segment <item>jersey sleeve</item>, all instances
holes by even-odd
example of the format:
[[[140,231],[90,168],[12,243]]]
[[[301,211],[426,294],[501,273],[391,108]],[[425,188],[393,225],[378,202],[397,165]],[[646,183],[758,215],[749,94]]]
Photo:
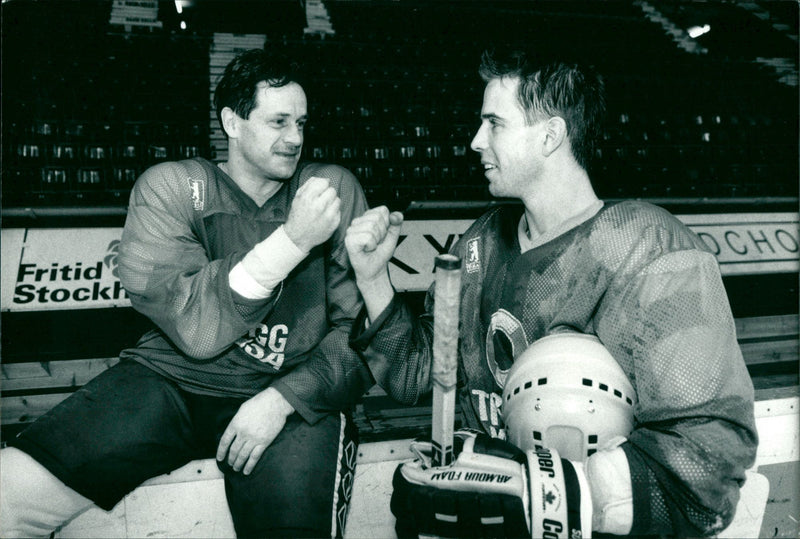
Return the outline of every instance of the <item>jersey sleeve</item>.
[[[601,341],[632,376],[638,399],[635,427],[623,447],[628,459],[634,495],[633,535],[676,534],[680,536],[706,535],[719,532],[732,520],[747,468],[754,464],[757,444],[753,406],[753,387],[736,339],[734,322],[716,261],[710,253],[695,248],[655,255],[633,275],[621,273],[607,292],[596,317],[596,332]]]
[[[169,162],[154,166],[144,172],[133,188],[120,245],[119,264],[120,278],[134,308],[152,320],[183,354],[201,361],[210,360],[225,350],[267,314],[272,305],[272,299],[248,300],[231,291],[228,276],[231,268],[245,253],[240,253],[212,261],[195,232],[190,183],[193,174],[206,174],[200,166],[192,167],[188,164]]]
[[[433,284],[426,298],[426,313],[417,318],[402,299],[396,296],[379,316],[366,327],[366,310],[362,311],[353,327],[351,338],[352,345],[363,357],[377,383],[381,387],[394,399],[402,404],[413,405],[431,389],[431,378],[433,330],[432,306]]]
[[[354,176],[348,170],[335,166],[322,166],[303,174],[328,177],[337,189],[341,202],[342,213],[340,225],[325,246],[326,309],[330,330],[314,350],[310,358],[277,381],[273,385],[308,422],[315,422],[328,412],[344,409],[354,404],[374,382],[366,366],[357,354],[349,345],[348,338],[352,324],[362,305],[344,242],[345,234],[352,219],[366,212],[367,204],[363,191]]]

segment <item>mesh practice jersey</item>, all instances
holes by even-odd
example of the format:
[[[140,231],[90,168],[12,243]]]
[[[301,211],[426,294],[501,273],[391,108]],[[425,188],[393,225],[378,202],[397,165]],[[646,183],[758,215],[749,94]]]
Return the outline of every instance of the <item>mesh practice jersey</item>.
[[[702,241],[671,214],[650,204],[631,201],[605,206],[593,217],[546,243],[521,254],[517,231],[522,212],[520,207],[500,207],[487,212],[472,225],[451,251],[463,259],[460,322],[458,399],[466,425],[503,438],[501,398],[503,380],[515,357],[540,337],[561,331],[575,331],[597,335],[630,379],[638,395],[634,430],[623,445],[630,465],[634,496],[634,535],[661,534],[698,535],[721,530],[732,518],[746,470],[754,463],[757,444],[753,406],[754,390],[736,339],[735,326],[717,262]],[[431,389],[433,285],[426,296],[426,313],[417,319],[399,297],[364,331],[363,310],[354,326],[353,342],[369,364],[376,379],[395,399],[411,404]]]
[[[314,423],[325,413],[352,405],[372,383],[367,368],[347,343],[352,321],[362,306],[344,245],[344,234],[351,220],[368,208],[361,188],[352,173],[336,165],[301,163],[294,175],[260,208],[227,175],[212,163],[200,158],[159,164],[145,171],[134,186],[121,242],[119,258],[120,277],[134,307],[154,322],[158,328],[145,334],[134,348],[123,351],[121,357],[131,357],[173,380],[188,391],[212,395],[249,397],[269,386],[276,387],[305,419]],[[229,288],[229,271],[248,251],[286,222],[296,190],[311,176],[327,177],[341,199],[341,224],[328,241],[313,248],[267,300],[255,300],[242,297]]]

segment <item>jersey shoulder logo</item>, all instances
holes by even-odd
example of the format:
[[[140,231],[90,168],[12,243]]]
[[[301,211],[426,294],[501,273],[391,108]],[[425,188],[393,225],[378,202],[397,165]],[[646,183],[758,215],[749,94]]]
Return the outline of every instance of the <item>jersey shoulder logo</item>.
[[[467,273],[474,273],[480,271],[481,267],[480,256],[480,236],[469,240],[468,239],[466,253],[466,261],[465,265]]]
[[[197,211],[203,211],[205,204],[205,181],[201,179],[190,179],[191,197],[194,209]]]

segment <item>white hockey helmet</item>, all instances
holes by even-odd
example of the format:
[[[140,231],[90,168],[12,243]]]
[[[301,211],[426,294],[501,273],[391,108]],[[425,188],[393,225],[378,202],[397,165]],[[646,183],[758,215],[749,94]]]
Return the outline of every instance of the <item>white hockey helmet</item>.
[[[627,436],[633,428],[633,413],[636,397],[633,387],[617,362],[595,336],[577,333],[558,333],[541,338],[526,349],[513,363],[504,385],[502,409],[508,440],[524,450],[542,446],[556,449],[562,457],[575,461],[583,461],[609,440],[618,436]]]

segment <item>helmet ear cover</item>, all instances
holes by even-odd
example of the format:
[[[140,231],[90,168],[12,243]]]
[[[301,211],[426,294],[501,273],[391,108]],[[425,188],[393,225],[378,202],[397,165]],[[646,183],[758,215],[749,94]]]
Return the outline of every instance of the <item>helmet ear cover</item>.
[[[557,450],[561,457],[574,461],[583,461],[614,438],[627,436],[633,430],[636,395],[632,385],[620,366],[596,336],[570,332],[549,335],[533,343],[517,358],[508,373],[503,390],[503,414],[508,440],[523,450],[533,450],[544,447]]]

